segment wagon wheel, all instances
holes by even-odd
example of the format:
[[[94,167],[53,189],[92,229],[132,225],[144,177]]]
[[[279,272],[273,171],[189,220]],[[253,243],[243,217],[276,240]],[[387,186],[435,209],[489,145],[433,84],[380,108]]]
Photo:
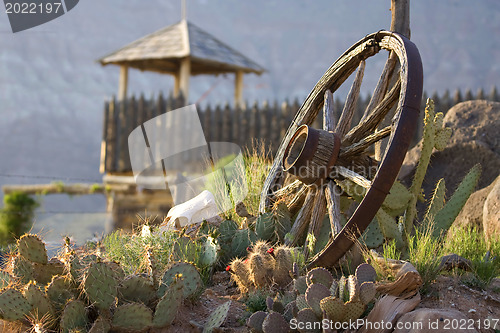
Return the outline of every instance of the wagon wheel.
[[[352,46],[327,70],[301,106],[281,143],[261,193],[260,212],[268,211],[273,203],[284,197],[291,198],[287,203],[290,208],[298,207],[298,214],[291,231],[292,237],[286,240],[289,245],[296,245],[295,236],[307,232],[317,236],[324,216],[328,212],[332,229],[332,237],[326,247],[311,261],[310,266],[332,266],[353,246],[352,235],[359,237],[371,222],[392,186],[399,171],[417,124],[423,84],[422,67],[420,56],[416,46],[404,36],[386,31],[380,31],[367,36]],[[391,52],[368,106],[357,124],[351,124],[362,80],[366,59],[376,54],[383,49]],[[365,196],[342,229],[340,222],[340,196],[335,180],[349,179],[367,190]],[[332,93],[337,90],[358,67],[358,69],[338,122],[334,118]],[[368,150],[388,136],[388,143],[382,158],[373,157]],[[310,126],[323,107],[323,130],[317,130]],[[399,60],[399,73],[396,83],[389,89],[390,81]],[[391,117],[390,110],[397,105],[391,125],[383,127],[383,120]],[[371,172],[353,171],[353,166],[357,170],[375,170]]]

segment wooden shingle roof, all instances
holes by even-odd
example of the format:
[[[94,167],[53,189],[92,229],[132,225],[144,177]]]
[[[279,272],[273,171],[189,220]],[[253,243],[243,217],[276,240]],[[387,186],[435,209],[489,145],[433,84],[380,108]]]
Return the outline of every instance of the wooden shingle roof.
[[[261,74],[266,70],[242,54],[223,43],[205,31],[186,20],[182,21],[164,28],[137,40],[110,54],[98,60],[103,65],[113,64],[118,65],[124,65],[143,70],[174,74],[178,72],[180,59],[189,56],[191,60],[191,75],[206,74],[215,74],[242,71],[248,73]]]

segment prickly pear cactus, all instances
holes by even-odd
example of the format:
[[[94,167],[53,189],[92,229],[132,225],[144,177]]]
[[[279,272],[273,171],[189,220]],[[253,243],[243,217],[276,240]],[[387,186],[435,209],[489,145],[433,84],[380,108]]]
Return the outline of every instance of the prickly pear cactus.
[[[42,317],[48,316],[53,317],[55,313],[54,309],[50,301],[43,291],[42,292],[38,286],[32,282],[24,287],[23,294],[26,299],[30,304],[32,308],[31,313],[33,317],[44,318]]]
[[[84,330],[88,322],[85,304],[79,300],[71,300],[65,306],[61,316],[60,325],[61,329],[63,333],[68,333],[75,330],[79,329]]]
[[[0,291],[0,319],[11,321],[16,321],[22,319],[31,309],[31,305],[25,297],[17,290],[12,288],[8,288]]]
[[[155,287],[150,279],[142,275],[133,275],[125,278],[120,284],[118,290],[119,300],[124,303],[129,302],[137,302],[142,303],[148,305],[152,303],[156,298],[156,291]]]
[[[65,305],[70,299],[74,299],[78,296],[72,286],[70,279],[66,276],[55,276],[50,283],[47,288],[46,293],[48,297],[57,310],[62,309]]]
[[[164,296],[160,300],[157,305],[155,311],[152,325],[155,327],[164,327],[170,325],[175,318],[179,308],[182,304],[184,283],[182,279],[179,278],[172,283],[170,285]]]
[[[113,315],[112,322],[112,327],[117,330],[121,332],[139,332],[148,330],[152,326],[153,320],[153,314],[151,310],[143,304],[137,303],[131,303],[123,305],[117,307]]]
[[[101,316],[99,316],[93,324],[91,328],[88,333],[108,333],[111,329],[111,324],[110,320]]]
[[[86,294],[90,301],[95,304],[98,309],[106,310],[116,303],[116,301],[118,294],[118,283],[116,273],[108,262],[96,262],[90,266],[85,276],[83,283],[83,287]]]
[[[219,327],[223,324],[227,317],[230,308],[231,302],[232,301],[229,301],[221,305],[214,311],[211,314],[207,320],[203,330],[204,333],[211,333],[214,329]]]
[[[35,235],[28,234],[21,236],[17,243],[19,254],[31,262],[43,264],[47,264],[48,260],[47,253],[45,246],[42,240],[38,238],[39,237]]]
[[[22,284],[26,284],[34,279],[34,271],[33,264],[22,256],[16,255],[15,257],[11,258],[9,270],[14,278],[18,279]]]
[[[290,328],[289,324],[281,314],[276,312],[270,312],[266,317],[263,322],[262,327],[262,331],[265,333],[285,333],[289,332]]]
[[[179,262],[174,264],[169,268],[165,272],[161,280],[157,293],[158,298],[162,298],[167,291],[171,283],[178,277],[183,278],[184,286],[183,290],[185,299],[194,295],[204,286],[199,273],[195,266],[189,263],[183,262]]]

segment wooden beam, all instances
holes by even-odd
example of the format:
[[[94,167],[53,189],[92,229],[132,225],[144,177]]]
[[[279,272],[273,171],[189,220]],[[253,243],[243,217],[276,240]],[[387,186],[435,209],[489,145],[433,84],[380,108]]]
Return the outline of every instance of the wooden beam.
[[[235,74],[235,86],[234,99],[234,103],[235,107],[243,108],[244,107],[243,94],[243,76],[244,74],[242,70],[238,70]]]
[[[190,57],[186,57],[181,60],[181,63],[179,73],[180,91],[181,91],[184,98],[185,104],[188,104],[189,96],[189,83],[191,72],[191,61]]]
[[[114,191],[125,192],[130,190],[130,186],[126,184],[115,185],[93,184],[65,184],[54,183],[50,184],[40,184],[18,185],[6,185],[2,187],[3,194],[9,194],[15,192],[21,192],[28,195],[63,194],[77,195],[100,194],[104,194],[110,191]]]
[[[397,32],[409,38],[411,34],[410,27],[410,9],[409,11],[410,4],[410,0],[391,0],[391,15],[392,13],[391,22],[391,31]]]
[[[119,88],[118,97],[119,100],[123,100],[126,99],[127,95],[128,85],[128,66],[122,65],[120,68]]]
[[[179,96],[180,92],[180,70],[179,72],[174,74],[174,89],[173,94],[176,99]]]

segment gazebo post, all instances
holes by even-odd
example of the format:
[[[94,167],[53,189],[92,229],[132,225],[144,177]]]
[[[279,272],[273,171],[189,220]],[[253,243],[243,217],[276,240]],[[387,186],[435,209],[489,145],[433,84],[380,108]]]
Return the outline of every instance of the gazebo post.
[[[181,61],[179,73],[179,82],[180,90],[182,94],[186,105],[188,103],[189,97],[189,81],[191,73],[191,60],[189,56],[184,58]]]
[[[127,95],[128,85],[128,66],[123,65],[121,66],[120,67],[119,87],[118,96],[118,100],[122,100],[126,99]]]
[[[180,69],[179,72],[175,73],[174,76],[174,87],[173,94],[176,99],[179,96],[180,92]]]
[[[239,70],[235,72],[235,84],[234,101],[235,107],[243,108],[243,76],[244,74],[242,70]]]

